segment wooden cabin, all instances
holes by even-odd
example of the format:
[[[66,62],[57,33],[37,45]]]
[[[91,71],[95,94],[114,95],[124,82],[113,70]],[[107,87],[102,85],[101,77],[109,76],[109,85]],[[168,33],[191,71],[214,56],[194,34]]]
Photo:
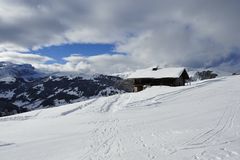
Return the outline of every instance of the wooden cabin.
[[[184,86],[186,82],[189,78],[189,76],[185,68],[160,68],[156,67],[154,68],[150,68],[142,70],[138,70],[130,75],[129,74],[128,80],[129,78],[132,82],[134,86],[134,91],[137,92],[142,90],[147,86],[157,86],[161,85],[172,86]]]

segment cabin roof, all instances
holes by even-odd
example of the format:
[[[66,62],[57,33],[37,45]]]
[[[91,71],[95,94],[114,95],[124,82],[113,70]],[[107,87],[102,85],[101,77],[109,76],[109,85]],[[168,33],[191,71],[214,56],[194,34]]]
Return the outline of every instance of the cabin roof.
[[[157,70],[153,70],[153,68],[144,69],[135,71],[136,72],[131,73],[128,77],[128,79],[146,78],[152,78],[156,79],[163,78],[179,78],[182,74],[184,72],[185,68],[181,67],[177,68],[157,68]]]

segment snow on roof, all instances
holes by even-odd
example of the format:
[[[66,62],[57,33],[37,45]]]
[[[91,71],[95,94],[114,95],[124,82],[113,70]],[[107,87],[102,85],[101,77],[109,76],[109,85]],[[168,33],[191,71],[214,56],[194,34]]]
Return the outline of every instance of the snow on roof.
[[[153,71],[152,68],[145,69],[134,71],[136,72],[131,73],[128,77],[129,79],[138,78],[179,78],[183,72],[185,68],[181,67],[179,68],[158,68],[157,70]]]

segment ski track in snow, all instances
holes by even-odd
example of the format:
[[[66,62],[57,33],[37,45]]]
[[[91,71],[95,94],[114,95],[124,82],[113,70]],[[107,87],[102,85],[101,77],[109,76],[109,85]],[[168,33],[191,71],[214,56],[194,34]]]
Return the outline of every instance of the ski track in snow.
[[[231,127],[233,124],[234,118],[238,112],[239,110],[239,106],[235,107],[236,106],[228,106],[224,112],[222,116],[217,123],[216,127],[213,128],[209,130],[194,137],[184,145],[184,147],[177,150],[171,153],[172,154],[176,153],[178,151],[182,150],[186,150],[200,148],[204,148],[214,146],[216,146],[232,142],[234,141],[234,139],[232,140],[225,141],[220,141],[216,143],[217,142],[213,139],[217,139],[226,132],[231,129]],[[210,143],[213,142],[214,141],[214,143]]]
[[[24,116],[20,115],[16,115],[7,117],[4,117],[0,118],[0,122],[3,121],[22,121],[31,119],[35,118],[39,117],[38,116],[42,111],[41,109],[39,112],[38,110],[35,114],[31,115],[22,115]]]
[[[190,143],[186,144],[192,146],[200,146],[205,144],[209,144],[212,140],[221,134],[222,134],[228,130],[231,126],[233,123],[233,122],[235,115],[238,111],[239,107],[236,107],[228,106],[223,114],[223,115],[219,120],[215,128],[212,129],[204,133],[199,136],[193,138]]]
[[[112,159],[113,156],[111,150],[115,150],[114,154],[120,157],[121,157],[122,152],[124,152],[124,147],[123,147],[121,138],[118,134],[119,130],[118,127],[119,119],[115,119],[113,115],[106,115],[106,120],[100,121],[95,122],[96,126],[96,130],[95,128],[91,133],[90,145],[88,146],[89,150],[82,156],[80,158],[81,160],[90,159],[101,159],[103,160]],[[125,95],[121,96],[120,95],[116,95],[116,96],[111,97],[111,99],[98,108],[100,108],[100,112],[114,112],[122,108],[120,107],[126,105],[130,99],[132,97],[129,95],[126,97]],[[120,98],[122,98],[126,101],[120,101]]]
[[[159,115],[159,120],[154,113],[165,109],[165,105],[197,92],[200,89],[210,88],[215,85],[218,87],[217,83],[226,83],[228,78],[221,78],[219,79],[200,82],[191,86],[182,87],[181,89],[171,90],[165,93],[158,92],[154,95],[150,96],[146,95],[136,99],[135,93],[120,94],[108,97],[97,98],[80,103],[67,109],[59,110],[55,109],[56,111],[55,115],[50,115],[45,117],[51,117],[56,119],[61,118],[69,119],[89,115],[94,116],[84,122],[79,122],[80,126],[86,124],[90,125],[90,129],[86,130],[86,134],[84,146],[84,150],[75,155],[72,159],[83,160],[102,160],[125,159],[136,159],[151,160],[156,159],[171,160],[175,159],[208,160],[240,160],[240,126],[238,121],[240,113],[240,99],[235,98],[233,102],[230,102],[219,111],[217,115],[221,115],[215,122],[208,122],[213,125],[208,125],[206,120],[206,128],[198,128],[194,127],[191,129],[173,130],[179,126],[172,127],[167,125],[166,132],[162,126],[166,123],[172,124],[171,121],[175,123],[179,121],[179,125],[181,125],[181,119],[179,119],[178,113],[166,115]],[[40,110],[33,113],[25,113],[27,114],[0,118],[0,125],[10,121],[17,121],[37,119],[46,114],[48,110]],[[18,143],[9,143],[0,141],[0,152],[6,159],[5,152],[1,152],[1,148],[9,147],[9,153],[11,153],[11,147]],[[52,159],[49,157],[39,157],[39,159]],[[180,108],[185,106],[176,106]],[[54,160],[61,158],[52,158]]]
[[[82,156],[79,158],[83,160],[86,159],[111,159],[111,149],[116,147],[112,147],[113,145],[117,145],[117,152],[120,152],[121,148],[121,141],[122,140],[118,139],[118,119],[113,119],[109,120],[95,122],[97,123],[96,129],[94,129],[91,133],[90,145],[88,146],[89,150]]]
[[[2,147],[11,146],[9,145],[14,145],[16,143],[11,143],[1,142],[0,140],[0,148]]]
[[[61,112],[61,116],[65,116],[77,111],[82,109],[88,106],[97,101],[97,99],[92,99],[94,100],[89,100],[91,101],[82,105],[80,105],[80,106],[70,110],[66,111],[62,113]]]
[[[230,131],[230,134],[235,119],[234,118],[239,114],[240,106],[240,101],[237,106],[233,105],[230,105],[226,107],[222,115],[218,121],[215,127],[205,132],[199,134],[192,138],[188,141],[183,144],[183,146],[178,147],[172,152],[169,154],[171,155],[184,150],[203,149],[203,151],[199,154],[193,155],[193,159],[197,160],[206,159],[212,159],[221,160],[226,158],[229,159],[236,159],[236,160],[240,158],[239,153],[235,151],[230,151],[223,147],[225,144],[229,144],[240,140],[240,135],[236,138],[231,139],[227,140],[221,138],[226,134],[226,132]],[[207,148],[211,148],[213,147],[217,147],[218,151],[214,154],[210,153],[208,153]],[[232,133],[234,132],[232,129]]]
[[[171,100],[175,99],[175,98],[181,94],[185,93],[186,92],[190,92],[195,89],[197,89],[204,86],[212,84],[212,83],[224,80],[225,78],[215,80],[207,81],[202,82],[195,86],[191,86],[188,88],[175,91],[169,92],[170,93],[159,94],[153,97],[151,97],[147,99],[145,99],[138,101],[130,103],[128,107],[131,108],[131,107],[135,108],[136,106],[140,107],[151,106],[155,106],[162,103],[162,101]]]

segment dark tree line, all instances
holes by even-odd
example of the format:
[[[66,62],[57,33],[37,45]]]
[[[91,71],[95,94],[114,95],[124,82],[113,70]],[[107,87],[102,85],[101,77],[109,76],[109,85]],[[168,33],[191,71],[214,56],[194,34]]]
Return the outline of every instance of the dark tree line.
[[[196,72],[192,78],[193,81],[199,80],[212,79],[217,77],[219,75],[215,73],[212,72],[214,71],[208,70],[206,71]]]
[[[27,112],[28,110],[25,108],[21,108],[11,103],[3,101],[0,101],[0,117],[5,116],[7,116],[19,113]]]

